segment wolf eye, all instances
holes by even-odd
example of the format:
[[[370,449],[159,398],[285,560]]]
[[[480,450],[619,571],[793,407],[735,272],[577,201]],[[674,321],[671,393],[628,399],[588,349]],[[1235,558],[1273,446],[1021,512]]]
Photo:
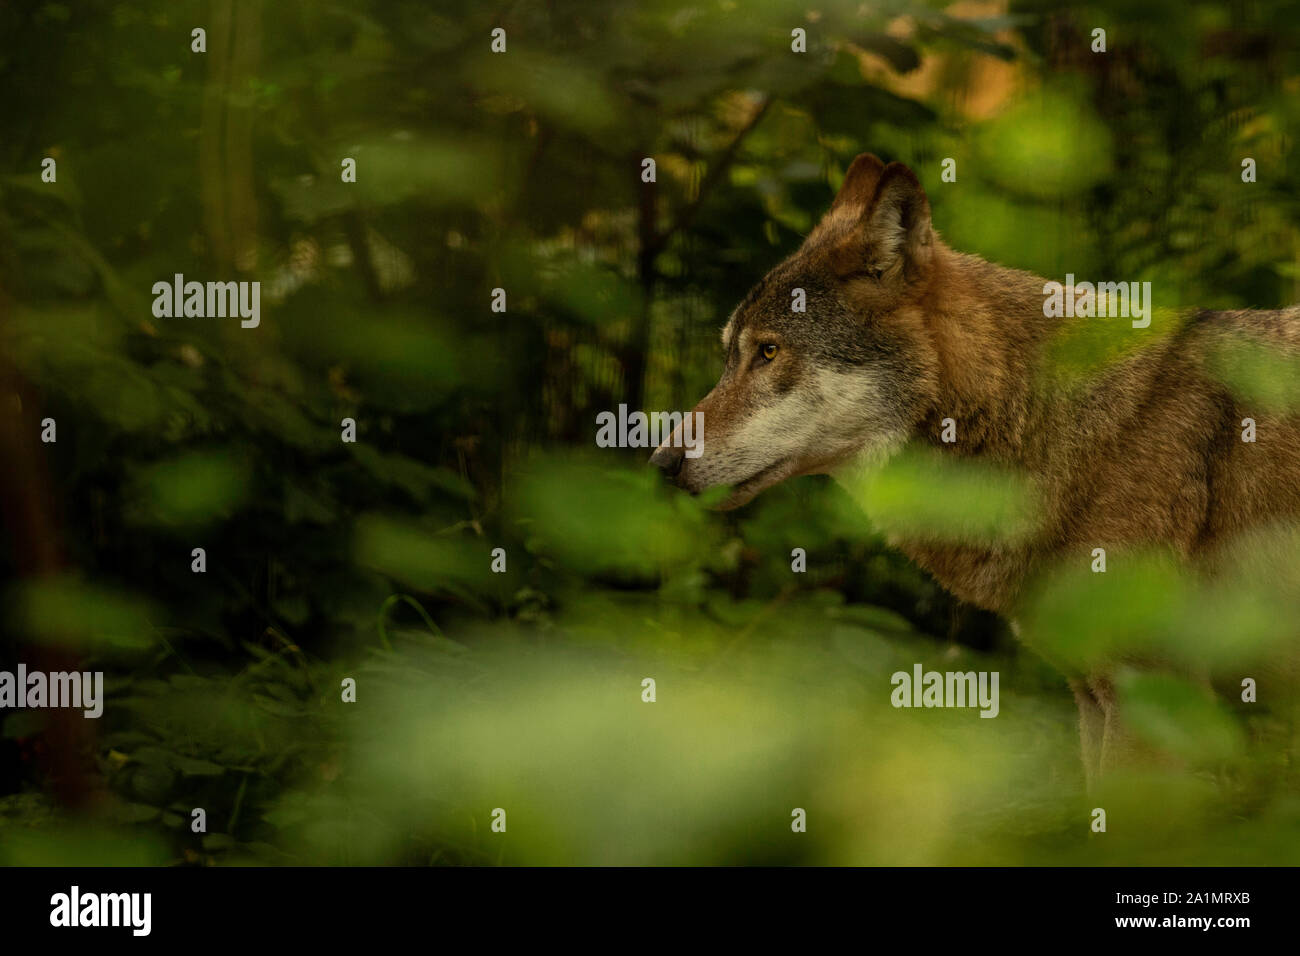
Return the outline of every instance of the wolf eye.
[[[768,361],[773,360],[778,351],[778,345],[771,343],[762,345],[760,351],[762,356]]]

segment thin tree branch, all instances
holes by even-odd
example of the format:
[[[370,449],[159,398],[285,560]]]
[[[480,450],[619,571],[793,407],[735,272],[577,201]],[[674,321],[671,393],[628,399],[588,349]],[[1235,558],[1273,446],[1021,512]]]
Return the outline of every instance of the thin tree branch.
[[[712,190],[726,173],[734,161],[743,142],[763,118],[772,102],[772,96],[764,98],[753,114],[739,130],[718,159],[712,164],[701,183],[699,191],[694,201],[681,208],[665,231],[655,237],[651,249],[655,254],[662,250],[672,237],[690,226],[703,203],[707,200]]]

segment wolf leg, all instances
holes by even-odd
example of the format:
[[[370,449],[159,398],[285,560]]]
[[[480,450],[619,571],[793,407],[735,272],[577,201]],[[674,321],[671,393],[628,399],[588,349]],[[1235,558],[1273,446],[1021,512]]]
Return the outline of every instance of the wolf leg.
[[[1100,766],[1105,724],[1105,714],[1086,681],[1081,678],[1071,678],[1069,683],[1075,697],[1079,712],[1080,744],[1085,776],[1085,782],[1089,792],[1093,791],[1100,773]]]
[[[1089,682],[1090,689],[1104,716],[1104,724],[1099,762],[1099,773],[1103,776],[1118,770],[1149,769],[1157,767],[1174,768],[1179,764],[1170,757],[1140,740],[1121,719],[1116,690],[1112,680],[1104,677],[1094,677]]]

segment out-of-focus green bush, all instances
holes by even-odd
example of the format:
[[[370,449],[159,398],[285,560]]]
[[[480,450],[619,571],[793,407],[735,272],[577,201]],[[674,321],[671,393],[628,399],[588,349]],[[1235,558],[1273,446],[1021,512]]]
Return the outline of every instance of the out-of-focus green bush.
[[[61,654],[108,676],[105,714],[82,745],[88,811],[60,806],[40,747],[62,745],[45,712],[6,712],[0,731],[0,863],[1274,863],[1294,860],[1300,832],[1294,765],[1298,688],[1293,664],[1296,554],[1286,527],[1240,546],[1266,568],[1210,582],[1186,578],[1161,555],[1132,555],[1124,575],[1049,568],[1034,587],[1020,648],[1002,621],[958,603],[884,542],[899,531],[994,547],[1023,538],[1038,506],[1023,475],[906,455],[851,489],[801,478],[726,516],[658,486],[641,450],[596,449],[595,414],[619,407],[686,410],[721,371],[717,329],[749,286],[800,242],[861,150],[910,163],[928,190],[937,227],[956,248],[1052,277],[1150,279],[1158,290],[1152,330],[1119,338],[1093,324],[1064,339],[1050,372],[1068,386],[1161,334],[1176,307],[1276,307],[1296,300],[1297,184],[1285,174],[1297,117],[1294,3],[1266,12],[1233,4],[1008,2],[987,16],[925,2],[516,4],[207,4],[208,53],[190,52],[191,10],[125,0],[75,10],[50,0],[18,0],[0,8],[0,75],[10,96],[0,151],[0,411],[34,436],[52,416],[59,440],[2,465],[45,490],[64,573],[33,578],[16,529],[6,540],[2,662]],[[1118,687],[1142,737],[1177,758],[1084,799],[1067,673],[1107,654],[1144,660]],[[180,272],[189,280],[260,280],[262,321],[155,318],[149,289]],[[1000,672],[1001,713],[892,708],[891,674],[923,669]],[[1295,409],[1294,370],[1250,349],[1225,350],[1213,368],[1230,388],[1279,414]],[[1242,676],[1258,677],[1259,704],[1238,705]],[[1111,53],[1087,52],[1094,25],[1110,29]],[[1087,830],[1094,805],[1108,807],[1108,834]],[[1242,157],[1258,160],[1258,183],[1240,183]],[[40,181],[42,158],[58,160],[57,182]],[[507,53],[489,52],[496,26],[507,29]],[[807,833],[790,831],[793,809],[807,810]],[[807,53],[791,52],[793,29],[807,30]]]

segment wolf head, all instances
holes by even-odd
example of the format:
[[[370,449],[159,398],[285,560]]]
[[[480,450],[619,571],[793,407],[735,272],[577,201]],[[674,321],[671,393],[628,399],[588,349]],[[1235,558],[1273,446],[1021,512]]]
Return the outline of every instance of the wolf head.
[[[830,209],[798,251],[768,273],[737,307],[721,333],[726,365],[716,386],[694,409],[704,427],[703,451],[696,457],[685,456],[681,434],[671,434],[649,459],[678,485],[694,493],[723,484],[733,488],[723,507],[741,506],[766,488],[792,476],[836,471],[862,461],[880,460],[903,443],[933,406],[938,370],[926,320],[927,296],[940,245],[931,225],[929,203],[916,175],[901,163],[884,164],[872,154],[855,158]]]

